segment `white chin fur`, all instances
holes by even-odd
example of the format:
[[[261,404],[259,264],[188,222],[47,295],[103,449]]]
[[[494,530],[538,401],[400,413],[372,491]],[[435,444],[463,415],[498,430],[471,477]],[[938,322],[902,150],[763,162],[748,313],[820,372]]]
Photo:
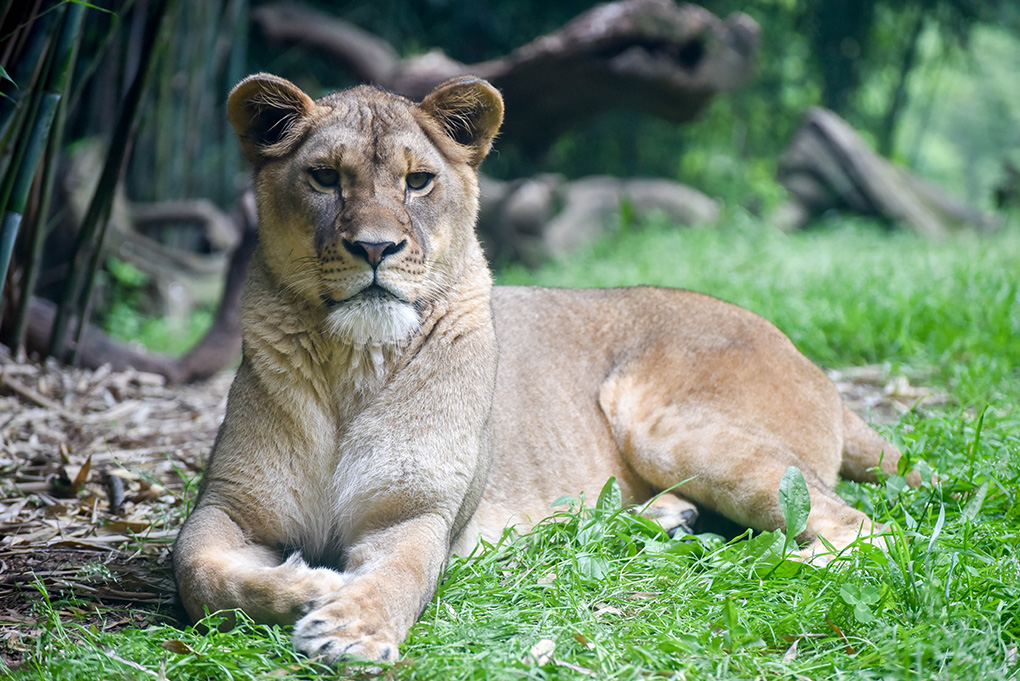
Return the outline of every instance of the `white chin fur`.
[[[372,298],[357,298],[343,303],[326,317],[326,328],[334,338],[356,347],[362,347],[402,343],[408,339],[419,326],[419,320],[412,306],[396,300]]]

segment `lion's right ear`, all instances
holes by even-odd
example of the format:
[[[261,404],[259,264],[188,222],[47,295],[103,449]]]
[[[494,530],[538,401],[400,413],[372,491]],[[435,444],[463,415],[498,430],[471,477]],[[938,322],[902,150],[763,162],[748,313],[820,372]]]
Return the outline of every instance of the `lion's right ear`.
[[[308,129],[311,122],[310,117],[319,109],[308,95],[288,80],[268,74],[260,73],[245,78],[234,88],[229,97],[227,106],[228,118],[238,137],[242,151],[252,164],[258,166],[266,159],[279,157],[287,153]]]
[[[421,101],[420,108],[437,121],[448,136],[469,151],[469,162],[477,168],[491,149],[492,142],[502,123],[504,108],[502,96],[496,88],[486,81],[472,76],[452,78],[440,84]]]

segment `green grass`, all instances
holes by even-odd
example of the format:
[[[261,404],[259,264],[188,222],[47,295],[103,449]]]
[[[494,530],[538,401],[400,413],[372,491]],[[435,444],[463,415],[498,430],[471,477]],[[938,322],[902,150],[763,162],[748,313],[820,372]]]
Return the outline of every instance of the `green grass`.
[[[656,223],[601,243],[567,262],[551,263],[536,272],[505,271],[499,282],[607,286],[647,283],[694,288],[746,306],[775,321],[812,358],[826,367],[884,362],[893,374],[910,368],[930,372],[928,381],[954,396],[953,406],[911,413],[887,430],[915,461],[923,461],[939,474],[938,482],[906,490],[895,476],[882,485],[840,484],[839,492],[891,529],[888,554],[866,546],[824,569],[787,561],[780,532],[729,541],[711,534],[670,541],[653,524],[620,509],[612,490],[524,537],[510,537],[473,558],[452,560],[438,594],[401,648],[402,661],[382,669],[387,678],[412,679],[1003,679],[1020,677],[1017,649],[1020,627],[1020,505],[1015,504],[1020,477],[1020,232],[1015,222],[991,237],[963,235],[941,244],[851,221],[801,234],[781,235],[739,212],[722,227],[683,230]],[[25,667],[10,674],[15,679],[220,679],[360,677],[372,672],[355,666],[332,673],[291,652],[286,629],[243,624],[228,633],[203,634],[169,625],[109,634],[74,622],[74,616],[43,599],[39,605],[43,632]],[[550,657],[536,661],[529,652],[544,639],[556,644]]]

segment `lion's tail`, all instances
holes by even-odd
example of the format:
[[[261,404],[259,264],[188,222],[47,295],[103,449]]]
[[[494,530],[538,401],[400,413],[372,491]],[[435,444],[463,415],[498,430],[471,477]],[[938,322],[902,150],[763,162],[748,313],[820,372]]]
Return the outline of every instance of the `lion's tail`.
[[[848,407],[843,404],[844,426],[844,440],[842,464],[840,473],[844,478],[861,482],[878,482],[876,469],[880,469],[887,474],[895,474],[902,455],[899,449],[876,432],[859,416]],[[913,471],[907,477],[908,484],[919,486],[921,480],[918,471]]]

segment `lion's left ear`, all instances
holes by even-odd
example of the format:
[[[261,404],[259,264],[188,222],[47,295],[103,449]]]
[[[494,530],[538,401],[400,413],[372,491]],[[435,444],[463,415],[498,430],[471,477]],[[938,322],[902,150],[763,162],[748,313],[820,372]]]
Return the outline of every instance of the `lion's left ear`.
[[[439,85],[423,99],[420,108],[438,121],[448,136],[470,150],[470,163],[477,167],[489,152],[494,138],[503,120],[503,100],[498,90],[486,81],[475,77],[467,76],[449,80]]]

